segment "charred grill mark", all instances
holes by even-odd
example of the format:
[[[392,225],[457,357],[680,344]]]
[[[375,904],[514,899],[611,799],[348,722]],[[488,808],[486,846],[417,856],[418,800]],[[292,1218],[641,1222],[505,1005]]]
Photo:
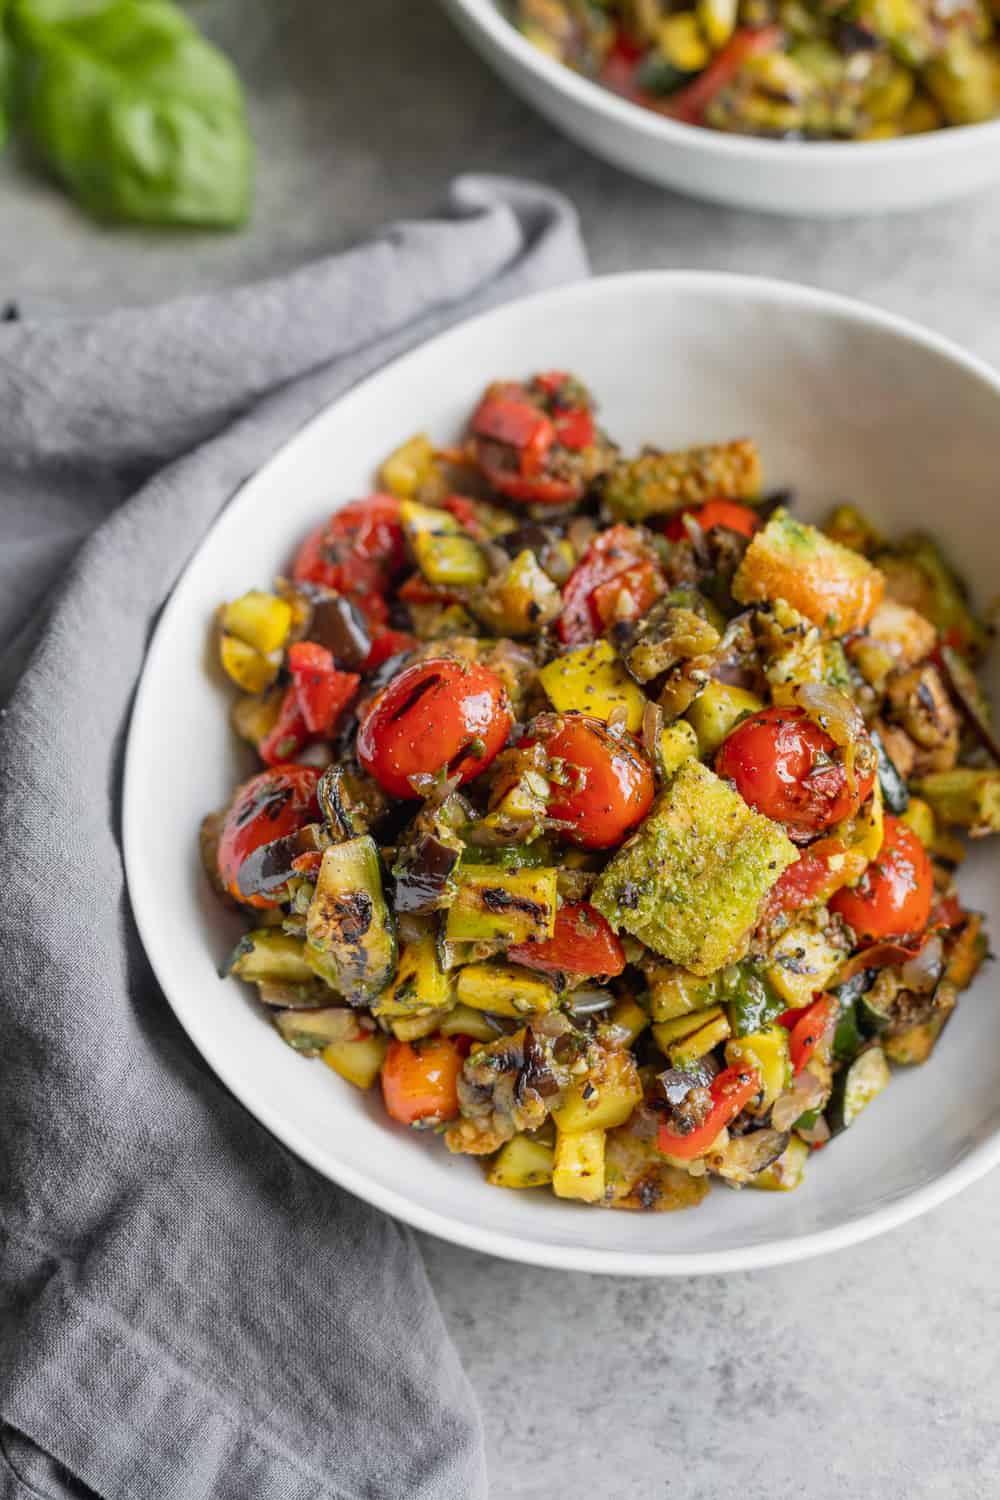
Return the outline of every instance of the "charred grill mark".
[[[339,938],[348,943],[357,943],[368,933],[374,917],[374,904],[367,892],[360,891],[346,895],[327,896],[318,892],[314,898],[320,923],[337,930]]]
[[[548,912],[548,907],[541,903],[535,902],[525,897],[518,897],[501,888],[486,887],[481,892],[482,905],[492,913],[500,913],[508,911],[518,911],[538,920],[543,920]]]
[[[431,674],[416,685],[408,696],[392,715],[389,722],[396,722],[407,714],[426,693],[438,685],[441,679],[439,674]]]

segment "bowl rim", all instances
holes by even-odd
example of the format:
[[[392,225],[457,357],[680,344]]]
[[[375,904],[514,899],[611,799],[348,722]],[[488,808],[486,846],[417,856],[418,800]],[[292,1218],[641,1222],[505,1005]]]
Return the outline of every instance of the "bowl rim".
[[[717,131],[668,119],[619,95],[547,55],[524,38],[500,10],[497,0],[443,0],[444,6],[467,17],[467,21],[544,84],[613,123],[637,131],[664,144],[698,149],[718,158],[779,166],[806,161],[812,166],[836,164],[841,168],[854,156],[868,168],[913,158],[919,152],[928,165],[994,138],[1000,147],[1000,119],[949,127],[889,140],[792,142]]]
[[[411,1227],[464,1248],[543,1268],[642,1277],[703,1275],[752,1270],[791,1263],[850,1247],[904,1224],[946,1201],[1000,1163],[1000,1125],[933,1181],[833,1227],[792,1237],[778,1235],[755,1244],[715,1251],[628,1251],[536,1241],[516,1232],[489,1229],[454,1218],[367,1178],[361,1166],[326,1159],[282,1112],[243,1084],[229,1061],[229,1051],[196,1032],[170,994],[173,953],[155,921],[158,897],[142,861],[144,809],[137,748],[140,725],[148,718],[159,659],[167,652],[172,620],[184,610],[185,581],[231,506],[245,503],[248,488],[312,431],[339,403],[377,382],[386,369],[418,365],[429,349],[439,350],[534,304],[540,310],[611,291],[640,295],[652,285],[681,293],[713,291],[730,298],[745,295],[818,311],[881,331],[959,366],[986,386],[1000,404],[1000,372],[950,340],[918,324],[858,300],[788,280],[733,273],[692,270],[646,270],[593,277],[512,300],[456,324],[387,363],[324,406],[236,488],[189,557],[159,615],[141,670],[127,730],[122,788],[122,851],[131,909],[146,955],[174,1016],[222,1083],[268,1131],[320,1174]]]

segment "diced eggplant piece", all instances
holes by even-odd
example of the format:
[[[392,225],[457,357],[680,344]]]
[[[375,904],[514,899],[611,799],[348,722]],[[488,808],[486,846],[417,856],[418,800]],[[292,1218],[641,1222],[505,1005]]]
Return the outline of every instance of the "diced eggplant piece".
[[[306,919],[306,956],[311,968],[354,1005],[368,1004],[388,985],[396,970],[395,921],[384,897],[379,854],[373,839],[366,834],[326,849]]]
[[[324,816],[335,838],[342,840],[369,833],[389,811],[389,799],[372,777],[355,765],[340,762],[327,767],[317,784],[317,797]]]
[[[886,714],[903,729],[915,746],[914,770],[919,775],[931,772],[946,772],[953,768],[958,756],[960,739],[958,716],[938,670],[932,663],[925,664],[891,675],[886,684]]]
[[[327,648],[333,655],[338,669],[356,673],[363,665],[371,648],[371,636],[363,616],[355,604],[345,597],[331,593],[318,598],[313,605],[307,638]]]
[[[809,1154],[809,1148],[805,1141],[793,1135],[782,1154],[768,1167],[754,1177],[749,1185],[755,1188],[772,1191],[792,1191],[801,1184]]]
[[[395,881],[395,906],[397,913],[427,914],[448,907],[457,888],[453,876],[460,858],[460,846],[455,846],[432,833],[419,835],[400,850],[392,870]]]
[[[720,642],[720,634],[713,624],[693,609],[674,603],[669,595],[656,603],[639,621],[623,622],[613,629],[612,635],[632,676],[641,683],[646,683],[682,661],[687,661],[714,650]]]
[[[250,853],[239,867],[236,881],[244,898],[265,895],[273,898],[279,895],[297,875],[293,862],[302,855],[321,851],[329,840],[319,824],[308,824],[293,833],[259,846]]]
[[[740,1136],[731,1136],[720,1152],[712,1151],[706,1157],[707,1169],[734,1187],[742,1187],[752,1182],[758,1175],[774,1165],[790,1144],[792,1133],[765,1127]]]

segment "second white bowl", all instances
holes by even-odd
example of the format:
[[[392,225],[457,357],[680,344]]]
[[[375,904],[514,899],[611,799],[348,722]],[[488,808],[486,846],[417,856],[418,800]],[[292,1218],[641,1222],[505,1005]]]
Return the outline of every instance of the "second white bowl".
[[[618,96],[542,53],[519,33],[492,0],[443,0],[444,5],[467,40],[516,92],[567,135],[612,164],[661,185],[723,204],[784,214],[835,216],[913,209],[956,198],[1000,180],[1000,121],[952,128],[894,140],[832,143],[781,142],[725,133],[674,122]]]

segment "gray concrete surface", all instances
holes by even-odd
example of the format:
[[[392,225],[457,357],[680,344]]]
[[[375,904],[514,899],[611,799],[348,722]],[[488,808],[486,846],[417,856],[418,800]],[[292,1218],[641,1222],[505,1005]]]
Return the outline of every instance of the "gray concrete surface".
[[[1000,1399],[996,1377],[1000,1306],[996,1260],[1000,1213],[995,1177],[917,1223],[838,1257],[753,1275],[671,1283],[623,1282],[522,1268],[425,1240],[429,1271],[483,1404],[496,1500],[759,1500],[979,1500],[999,1494]],[[832,224],[772,219],[700,206],[627,179],[554,135],[479,64],[432,5],[401,0],[201,0],[190,8],[237,58],[249,82],[261,163],[255,224],[243,236],[180,236],[96,229],[10,153],[0,163],[0,299],[16,297],[92,308],[261,276],[350,241],[381,220],[426,210],[454,172],[469,168],[528,172],[567,191],[578,206],[596,270],[691,265],[784,276],[859,296],[928,323],[1000,365],[1000,192],[927,214]]]

